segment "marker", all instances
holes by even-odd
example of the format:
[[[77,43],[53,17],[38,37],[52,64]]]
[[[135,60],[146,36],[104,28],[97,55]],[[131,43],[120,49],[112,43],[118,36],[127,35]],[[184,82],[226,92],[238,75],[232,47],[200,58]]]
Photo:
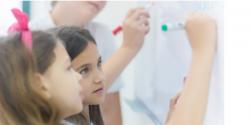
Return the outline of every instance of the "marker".
[[[176,23],[168,23],[162,24],[161,29],[161,30],[165,32],[175,30],[180,30],[184,29],[185,25],[183,22],[178,22]]]
[[[118,33],[122,31],[122,26],[121,25],[117,26],[114,30],[113,28],[112,34],[113,32],[113,35],[117,35]],[[148,2],[150,3],[147,3],[144,7],[146,11],[150,11],[148,10],[153,6],[153,2]]]
[[[117,35],[122,29],[122,28],[123,27],[119,26],[117,27],[112,31],[113,35]]]

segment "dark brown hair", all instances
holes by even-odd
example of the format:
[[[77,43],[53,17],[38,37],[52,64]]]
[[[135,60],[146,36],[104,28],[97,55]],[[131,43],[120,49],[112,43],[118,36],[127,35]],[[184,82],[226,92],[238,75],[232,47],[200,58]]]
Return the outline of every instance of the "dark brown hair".
[[[64,44],[67,51],[71,59],[72,60],[73,60],[85,50],[89,43],[93,43],[96,45],[95,39],[92,36],[89,31],[86,30],[82,28],[71,26],[73,27],[60,27],[52,29],[49,31],[55,33],[61,40]],[[72,121],[79,125],[88,124],[91,122],[94,125],[104,125],[104,123],[101,115],[100,106],[98,105],[89,105],[89,118],[87,117],[88,115],[87,114],[83,112],[77,115],[68,118],[68,120]]]

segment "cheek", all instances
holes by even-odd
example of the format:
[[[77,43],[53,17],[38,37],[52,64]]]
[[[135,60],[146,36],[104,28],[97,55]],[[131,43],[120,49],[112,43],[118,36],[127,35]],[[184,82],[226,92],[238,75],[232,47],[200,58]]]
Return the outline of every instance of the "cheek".
[[[66,90],[67,88],[69,92],[74,93],[79,91],[80,90],[81,90],[79,83],[79,82],[76,75],[75,76],[74,72],[68,71],[64,71],[64,73],[63,73],[58,81],[60,81],[60,84],[64,84]]]
[[[68,84],[73,83],[78,83],[77,78],[74,74],[73,72],[68,71],[64,71],[63,77],[62,77],[65,81],[66,82],[70,83]]]
[[[92,85],[91,80],[83,78],[82,79],[80,82],[81,87],[83,91],[83,93],[85,96],[86,97],[90,95],[91,93],[92,88],[91,85]]]

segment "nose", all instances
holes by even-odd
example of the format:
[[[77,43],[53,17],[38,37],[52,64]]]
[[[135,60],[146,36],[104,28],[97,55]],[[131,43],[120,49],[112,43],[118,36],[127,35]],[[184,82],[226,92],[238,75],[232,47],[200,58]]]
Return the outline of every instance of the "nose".
[[[103,71],[99,70],[100,71],[97,71],[94,81],[94,82],[98,84],[102,84],[105,80],[105,76]]]

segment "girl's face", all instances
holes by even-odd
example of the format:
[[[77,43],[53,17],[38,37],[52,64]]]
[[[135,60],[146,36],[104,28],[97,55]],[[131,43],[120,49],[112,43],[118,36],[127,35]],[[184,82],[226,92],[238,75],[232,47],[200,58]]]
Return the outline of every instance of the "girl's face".
[[[79,83],[79,82],[81,78],[80,74],[76,73],[73,69],[71,65],[71,61],[63,45],[59,42],[58,42],[54,50],[55,56],[54,62],[52,64],[45,73],[42,77],[47,89],[49,97],[50,100],[54,102],[59,109],[60,110],[60,114],[63,118],[66,117],[76,114],[82,111],[83,108],[82,105],[83,96],[81,87]]]
[[[95,44],[89,42],[88,45],[84,51],[74,59],[73,59],[72,63],[75,70],[82,75],[82,79],[81,79],[80,83],[83,89],[84,89],[85,99],[83,102],[84,104],[91,105],[95,105],[99,104],[103,102],[105,98],[105,91],[106,91],[104,83],[105,78],[104,74],[102,70],[102,64],[100,55]]]

